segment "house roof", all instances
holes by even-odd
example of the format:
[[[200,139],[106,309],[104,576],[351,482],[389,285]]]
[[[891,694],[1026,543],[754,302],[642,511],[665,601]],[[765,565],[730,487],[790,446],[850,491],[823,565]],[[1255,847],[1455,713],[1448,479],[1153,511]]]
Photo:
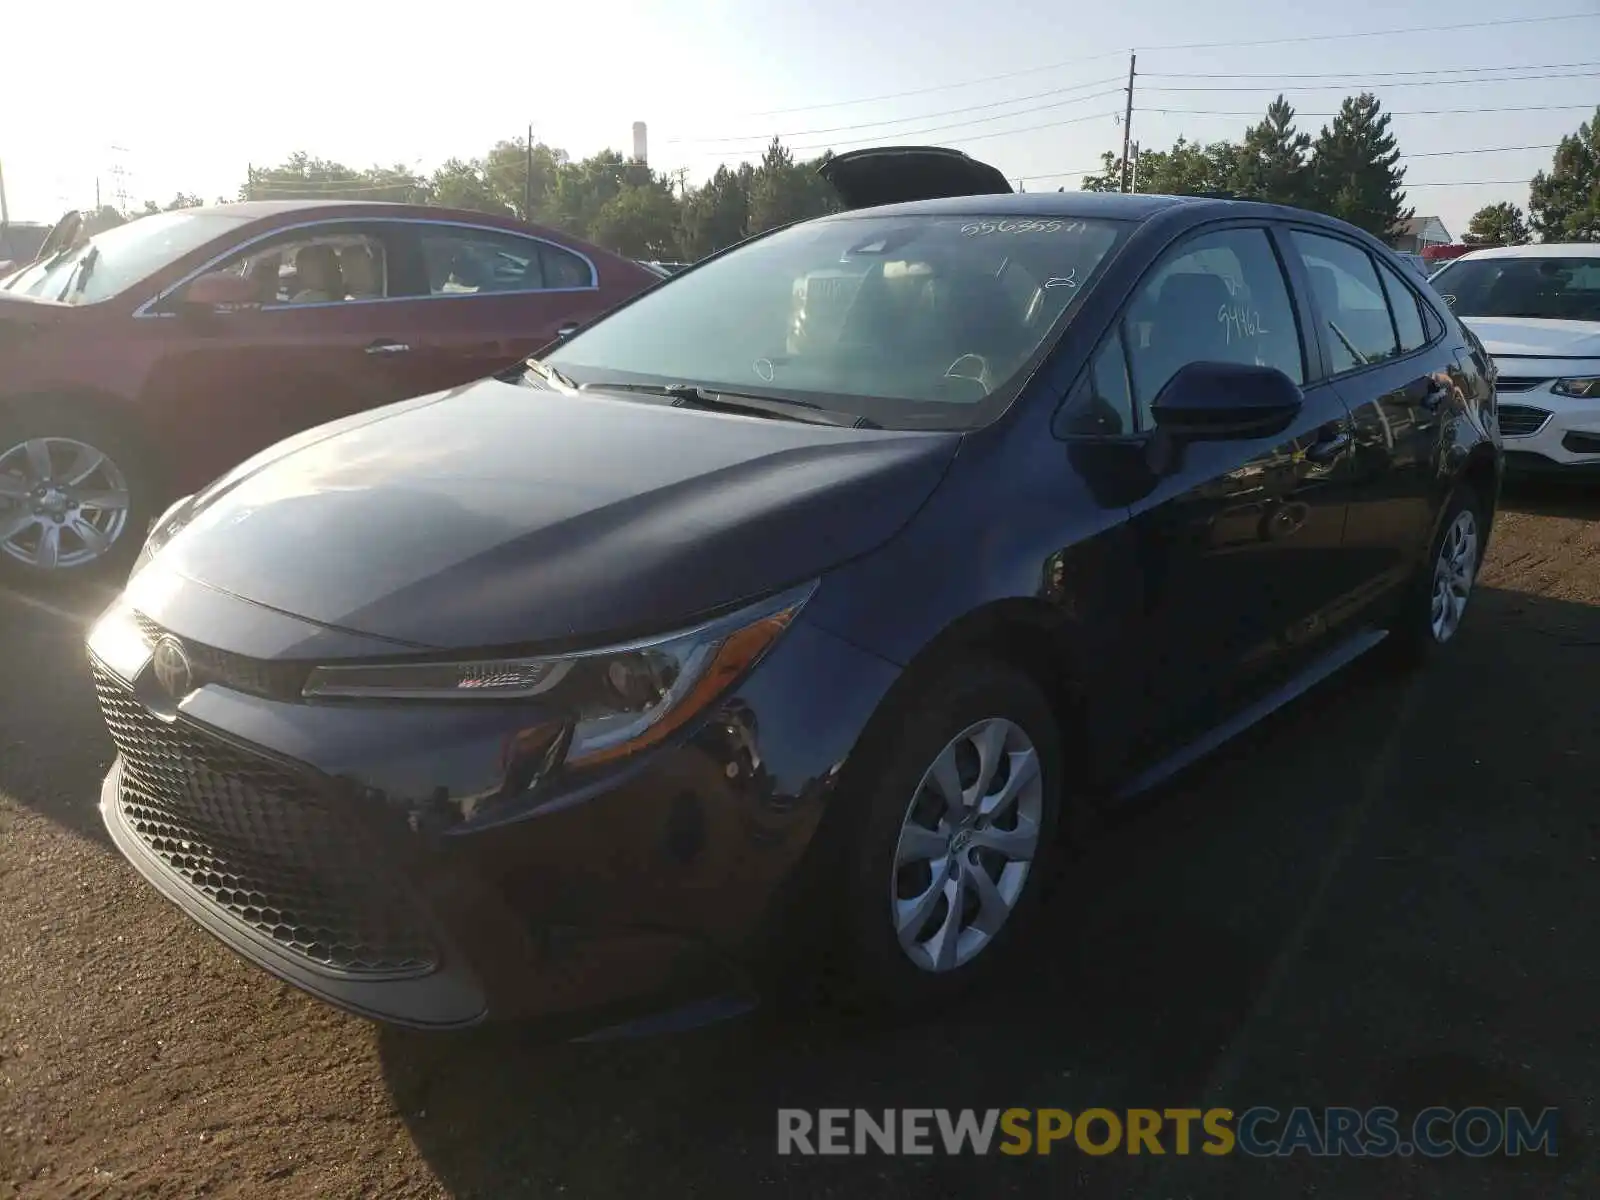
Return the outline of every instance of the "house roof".
[[[1440,233],[1444,235],[1444,240],[1448,242],[1449,236],[1442,223],[1436,216],[1422,216],[1411,218],[1398,222],[1393,229],[1394,236],[1405,236],[1421,238],[1429,230],[1429,226],[1436,226]]]

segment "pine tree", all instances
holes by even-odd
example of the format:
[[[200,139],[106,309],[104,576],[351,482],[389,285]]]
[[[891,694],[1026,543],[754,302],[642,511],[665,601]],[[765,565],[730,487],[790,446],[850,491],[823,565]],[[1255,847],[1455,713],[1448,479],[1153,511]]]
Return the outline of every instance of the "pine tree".
[[[1311,137],[1294,129],[1295,112],[1281,94],[1268,108],[1262,122],[1248,130],[1237,152],[1231,189],[1240,197],[1304,207],[1311,198],[1311,183],[1307,153],[1312,143]]]
[[[1502,202],[1481,208],[1472,216],[1469,228],[1463,237],[1465,244],[1481,246],[1523,245],[1530,241],[1530,235],[1521,209],[1513,203]]]
[[[1400,156],[1394,136],[1389,131],[1391,119],[1371,92],[1346,98],[1331,124],[1324,127],[1313,145],[1310,175],[1314,187],[1310,206],[1347,221],[1386,241],[1393,237],[1397,226],[1414,215],[1414,210],[1405,206],[1404,169],[1397,164]]]
[[[1556,151],[1550,172],[1538,172],[1531,184],[1529,212],[1533,228],[1545,242],[1600,242],[1600,107],[1593,119],[1581,124],[1577,133],[1563,138]]]

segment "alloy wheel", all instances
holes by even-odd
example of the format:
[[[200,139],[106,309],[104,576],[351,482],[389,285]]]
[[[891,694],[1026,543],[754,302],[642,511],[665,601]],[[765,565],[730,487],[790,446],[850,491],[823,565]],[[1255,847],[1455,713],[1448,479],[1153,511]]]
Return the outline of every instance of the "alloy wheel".
[[[124,533],[131,500],[125,475],[115,462],[100,449],[77,439],[62,437],[35,437],[0,451],[0,551],[29,567],[45,572],[84,566],[105,556]]]
[[[1021,898],[1038,849],[1043,809],[1043,788],[1038,751],[1024,730],[1011,720],[992,718],[973,724],[949,741],[924,774],[906,810],[896,848],[890,888],[890,913],[901,948],[915,965],[930,972],[947,972],[967,964],[994,940]]]
[[[1457,514],[1443,537],[1434,570],[1430,617],[1432,634],[1436,642],[1442,644],[1449,641],[1458,630],[1472,590],[1478,566],[1479,542],[1476,517],[1472,509],[1466,508]]]

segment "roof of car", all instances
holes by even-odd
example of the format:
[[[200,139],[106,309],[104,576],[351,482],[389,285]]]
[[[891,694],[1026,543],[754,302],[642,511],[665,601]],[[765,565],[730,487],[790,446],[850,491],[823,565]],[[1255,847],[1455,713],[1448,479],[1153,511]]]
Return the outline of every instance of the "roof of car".
[[[1540,243],[1527,245],[1492,247],[1472,251],[1451,261],[1457,262],[1470,259],[1515,258],[1600,258],[1600,247],[1593,243]]]
[[[498,214],[428,205],[366,200],[283,199],[238,202],[190,210],[231,216],[246,220],[266,220],[304,213],[345,214],[355,217],[423,218],[437,220],[473,222],[515,228],[535,229],[540,228],[519,220],[510,213]]]
[[[924,200],[841,213],[839,217],[924,214],[943,215],[1013,214],[1040,217],[1097,218],[1141,221],[1179,206],[1192,207],[1196,216],[1272,216],[1316,219],[1316,215],[1278,205],[1201,196],[1181,196],[1073,191],[960,196],[946,199]]]

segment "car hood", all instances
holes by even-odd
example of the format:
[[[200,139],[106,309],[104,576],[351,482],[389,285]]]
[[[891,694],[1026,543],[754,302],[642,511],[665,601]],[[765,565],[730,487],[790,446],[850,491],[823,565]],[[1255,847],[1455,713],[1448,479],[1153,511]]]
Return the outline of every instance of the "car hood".
[[[578,396],[491,379],[308,431],[240,466],[175,514],[182,526],[159,554],[160,568],[209,587],[323,625],[430,649],[576,643],[666,631],[721,608],[804,580],[876,547],[897,532],[933,490],[962,440],[959,434],[857,430],[713,413],[588,393]]]
[[[1502,317],[1468,317],[1461,320],[1481,339],[1491,356],[1546,358],[1600,358],[1600,322]]]
[[[818,173],[838,194],[845,207],[855,209],[921,200],[1012,193],[1012,188],[1002,172],[959,151],[942,147],[872,147],[827,158],[818,168]]]

